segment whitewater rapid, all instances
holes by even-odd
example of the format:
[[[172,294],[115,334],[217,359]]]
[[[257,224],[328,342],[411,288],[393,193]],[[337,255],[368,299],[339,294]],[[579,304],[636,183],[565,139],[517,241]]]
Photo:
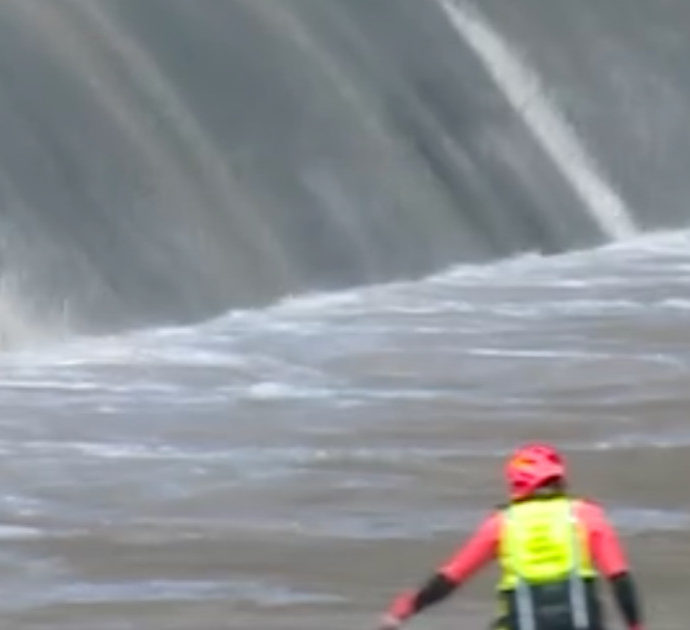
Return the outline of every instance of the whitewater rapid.
[[[342,292],[296,295],[259,310],[238,310],[193,326],[156,328],[27,348],[2,356],[0,390],[0,505],[5,553],[1,584],[8,596],[0,608],[15,628],[28,627],[43,615],[54,616],[49,628],[88,627],[94,605],[108,607],[98,627],[141,627],[169,627],[172,611],[183,602],[210,606],[201,627],[220,628],[213,610],[242,613],[247,626],[279,627],[275,606],[285,615],[324,614],[333,607],[363,614],[367,598],[391,585],[375,572],[366,577],[347,558],[363,545],[382,567],[392,562],[391,547],[398,540],[446,549],[503,495],[499,471],[502,458],[520,439],[541,438],[557,441],[572,461],[574,485],[610,504],[612,517],[631,542],[645,579],[661,569],[640,544],[658,539],[685,546],[690,525],[686,485],[677,480],[687,473],[690,431],[686,420],[690,371],[690,299],[690,231],[650,235],[600,248],[551,257],[531,254],[486,265],[461,265],[420,280],[361,287]],[[308,569],[325,545],[339,570]],[[673,611],[660,618],[672,626]]]

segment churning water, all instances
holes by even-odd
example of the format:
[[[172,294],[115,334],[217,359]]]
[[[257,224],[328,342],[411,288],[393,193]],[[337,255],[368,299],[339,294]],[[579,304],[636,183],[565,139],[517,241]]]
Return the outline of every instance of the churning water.
[[[690,254],[687,163],[690,158],[687,75],[689,4],[678,2],[486,0],[479,4],[448,0],[7,0],[0,7],[0,263],[0,373],[0,619],[12,630],[346,629],[371,626],[393,591],[420,581],[503,495],[500,464],[518,441],[552,439],[568,454],[574,490],[602,499],[626,540],[653,628],[685,628],[689,508]],[[492,613],[489,575],[423,620],[433,628],[484,627]]]
[[[516,441],[536,437],[554,440],[570,455],[575,486],[604,500],[633,550],[659,627],[681,627],[685,568],[677,555],[687,548],[690,523],[687,483],[690,431],[686,416],[690,370],[689,233],[675,232],[551,258],[529,255],[481,266],[462,265],[425,279],[287,298],[266,309],[234,311],[199,325],[133,332],[16,352],[3,358],[1,469],[4,613],[14,627],[86,628],[285,627],[342,627],[366,621],[396,586],[420,579],[502,495],[500,464]]]

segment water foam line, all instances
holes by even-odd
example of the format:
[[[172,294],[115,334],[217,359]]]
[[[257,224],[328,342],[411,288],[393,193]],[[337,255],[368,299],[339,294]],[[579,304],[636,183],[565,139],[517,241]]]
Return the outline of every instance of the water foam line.
[[[452,0],[437,0],[454,28],[479,58],[497,86],[569,183],[604,234],[615,240],[631,237],[638,232],[624,201],[598,170],[593,159],[588,153],[574,130],[548,96],[537,73],[529,67],[480,13],[472,6]]]

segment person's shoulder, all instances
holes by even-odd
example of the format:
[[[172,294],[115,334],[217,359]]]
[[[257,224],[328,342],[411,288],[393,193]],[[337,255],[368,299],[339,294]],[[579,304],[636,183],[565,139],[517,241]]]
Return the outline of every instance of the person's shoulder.
[[[587,496],[575,496],[570,498],[576,503],[574,504],[594,509],[604,510],[603,504],[600,501]]]
[[[483,515],[475,530],[474,537],[487,541],[487,540],[496,541],[500,536],[504,521],[504,512],[499,509],[491,509]]]
[[[500,505],[488,510],[482,517],[479,524],[479,529],[485,530],[500,527],[504,517],[504,513],[507,506],[505,505]]]
[[[579,514],[583,515],[589,520],[600,520],[605,519],[606,511],[603,505],[599,501],[586,497],[573,497],[575,508]]]

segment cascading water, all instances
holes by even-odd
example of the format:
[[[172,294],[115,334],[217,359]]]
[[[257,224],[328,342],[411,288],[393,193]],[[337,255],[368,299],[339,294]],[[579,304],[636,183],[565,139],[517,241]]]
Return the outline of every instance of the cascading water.
[[[635,48],[639,77],[614,53],[650,35],[644,22],[619,22],[614,29],[606,19],[607,5],[587,7],[579,26],[558,39],[554,29],[579,24],[565,4],[545,8],[537,1],[516,12],[503,2],[482,3],[481,14],[464,2],[9,0],[0,7],[2,271],[20,286],[17,305],[40,329],[106,330],[158,322],[199,320],[227,308],[263,304],[288,293],[415,277],[457,262],[486,260],[523,251],[558,251],[632,234],[636,222],[643,227],[678,225],[684,221],[678,201],[687,184],[673,158],[686,155],[686,135],[676,114],[688,104],[681,73],[671,63],[659,69],[661,53],[682,55],[686,44],[674,35],[672,20],[684,11],[670,3],[659,7],[653,24],[660,39],[667,28],[664,50]],[[620,113],[613,122],[600,115],[601,102]],[[647,168],[648,180],[643,190],[636,173]],[[595,67],[586,56],[603,51]],[[653,79],[656,98],[644,92]],[[653,122],[655,137],[642,133]]]

